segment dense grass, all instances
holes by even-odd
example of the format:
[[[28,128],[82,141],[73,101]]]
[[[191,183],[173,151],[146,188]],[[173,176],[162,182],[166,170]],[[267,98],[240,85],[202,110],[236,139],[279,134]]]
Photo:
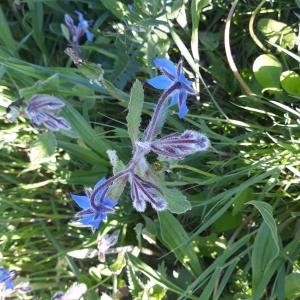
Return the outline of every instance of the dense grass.
[[[247,95],[237,81],[227,62],[223,44],[225,23],[230,9],[229,1],[185,1],[135,0],[133,11],[129,10],[126,1],[96,0],[85,1],[27,0],[23,1],[2,1],[0,13],[0,103],[1,107],[0,156],[0,266],[21,271],[18,277],[28,278],[34,290],[25,297],[29,299],[50,299],[56,290],[65,290],[75,282],[86,283],[88,290],[83,299],[141,299],[296,299],[299,294],[299,255],[300,251],[299,234],[300,121],[299,94],[265,81],[258,75],[254,76],[252,69],[254,61],[264,52],[249,35],[248,26],[251,15],[257,7],[257,1],[239,1],[231,22],[230,41],[232,55],[240,73],[254,95]],[[163,130],[163,134],[192,129],[206,134],[211,140],[212,146],[209,151],[191,156],[180,162],[168,161],[153,155],[149,157],[154,172],[169,187],[180,189],[191,203],[192,209],[181,214],[157,213],[149,207],[143,214],[134,211],[127,187],[120,198],[117,210],[94,234],[89,228],[80,228],[70,223],[78,209],[68,193],[82,193],[83,186],[93,186],[101,177],[111,175],[112,171],[106,151],[113,148],[124,163],[128,161],[132,152],[126,124],[127,107],[131,87],[137,77],[144,85],[145,97],[141,126],[144,130],[159,93],[147,84],[145,80],[157,74],[152,61],[156,56],[168,56],[176,62],[183,58],[187,74],[196,81],[198,97],[188,99],[189,113],[183,121],[178,119],[176,106],[171,109]],[[63,114],[73,127],[72,131],[53,134],[37,131],[24,116],[20,116],[16,124],[7,120],[6,106],[23,96],[25,102],[36,93],[52,94],[66,102]],[[96,39],[90,43],[81,42],[81,53],[85,60],[100,64],[104,70],[105,85],[92,84],[72,63],[64,51],[69,44],[63,34],[62,26],[65,12],[74,16],[74,9],[83,11],[87,19],[95,20],[91,27]],[[257,38],[277,59],[282,66],[282,71],[291,70],[299,73],[299,62],[268,43],[268,37],[256,26],[261,18],[270,18],[282,22],[298,35],[299,0],[277,0],[272,6],[267,1],[256,14],[254,28]],[[97,237],[117,229],[121,230],[117,247],[134,246],[134,251],[108,255],[105,263],[101,263],[95,258],[77,258],[82,252],[69,252],[84,249],[96,249]],[[281,30],[281,37],[272,41],[297,55],[297,46],[281,43],[294,38]],[[275,76],[272,68],[266,71]]]

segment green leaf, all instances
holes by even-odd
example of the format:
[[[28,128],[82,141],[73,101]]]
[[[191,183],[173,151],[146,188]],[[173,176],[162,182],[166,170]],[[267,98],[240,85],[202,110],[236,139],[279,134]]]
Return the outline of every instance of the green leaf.
[[[104,72],[101,65],[99,64],[88,62],[84,62],[78,66],[79,71],[88,79],[92,81],[102,81],[104,73]]]
[[[131,90],[130,96],[130,100],[128,108],[127,123],[128,129],[128,133],[131,139],[132,143],[133,143],[138,140],[139,132],[139,128],[141,121],[141,115],[143,106],[144,98],[144,92],[142,84],[140,81],[136,80]]]
[[[109,194],[109,196],[111,199],[118,200],[123,192],[127,182],[127,178],[123,178],[125,179],[117,180],[110,189]],[[110,162],[113,168],[113,173],[114,175],[123,170],[125,166],[123,162],[121,161],[117,155],[117,152],[114,150],[107,150],[107,153],[110,160]]]
[[[233,215],[229,212],[225,212],[219,219],[214,222],[213,227],[214,228],[216,232],[220,232],[229,231],[237,227],[242,223],[242,219],[240,214]]]
[[[77,133],[85,144],[93,150],[98,153],[104,157],[106,157],[106,151],[112,148],[111,142],[109,142],[102,136],[92,129],[90,125],[85,119],[77,110],[73,108],[74,107],[66,102],[65,101],[66,105],[63,114],[71,125],[73,130]]]
[[[102,158],[96,153],[90,149],[80,146],[79,145],[58,140],[58,146],[64,149],[65,150],[72,156],[80,161],[81,161],[87,162],[93,165],[108,166],[109,164],[106,160]]]
[[[129,15],[129,11],[127,6],[123,3],[120,1],[113,0],[115,1],[107,0],[101,0],[102,4],[109,10],[118,18],[123,20],[125,17]]]
[[[176,257],[194,276],[198,276],[202,270],[200,263],[191,243],[188,235],[183,227],[175,217],[167,211],[158,213],[159,218],[161,238],[163,243],[174,253]]]
[[[191,205],[189,201],[187,200],[186,196],[182,194],[179,190],[167,188],[167,187],[161,184],[158,186],[162,189],[163,193],[168,205],[168,210],[173,213],[177,214],[181,214],[191,209]]]
[[[61,24],[61,31],[64,37],[69,41],[70,41],[70,33],[66,25],[65,24]]]
[[[54,154],[57,146],[57,143],[55,135],[51,132],[45,132],[39,136],[37,141],[36,141],[31,149],[30,154],[30,158],[31,162],[36,164],[37,163],[45,162],[50,157]]]
[[[261,201],[251,201],[246,203],[246,204],[250,204],[255,206],[258,209],[264,220],[264,221],[269,228],[272,237],[276,246],[277,250],[278,253],[279,251],[279,244],[277,228],[276,223],[273,217],[272,213],[273,209],[271,205],[265,202]]]
[[[234,216],[236,215],[244,209],[244,204],[248,201],[252,200],[254,196],[253,189],[251,188],[246,188],[237,194],[234,198],[234,207],[232,211],[232,215]]]
[[[285,277],[285,295],[288,300],[291,299],[295,299],[298,297],[300,297],[300,273],[292,273]]]
[[[0,8],[0,26],[1,30],[0,41],[7,47],[5,48],[11,50],[9,51],[13,51],[16,49],[17,45],[17,44],[13,37],[11,32],[10,27],[3,12],[1,5]]]
[[[293,71],[286,71],[281,74],[280,80],[282,88],[289,94],[295,96],[300,96],[300,78],[299,74]]]
[[[122,90],[126,85],[129,81],[133,81],[136,77],[136,73],[139,71],[142,66],[141,63],[136,60],[136,58],[142,55],[140,49],[141,45],[133,41],[125,44],[121,41],[117,41],[115,46],[118,50],[115,60],[113,72],[108,77],[109,81],[113,83],[116,87]]]
[[[271,19],[267,18],[263,18],[259,20],[258,24],[258,28],[269,41],[275,43],[279,41],[282,47],[291,49],[295,47],[297,37],[293,30],[293,28],[284,23]]]
[[[40,49],[44,60],[47,65],[48,50],[45,44],[45,34],[43,30],[44,26],[43,27],[44,17],[44,12],[43,3],[41,2],[36,2],[28,0],[27,1],[27,3],[29,8],[33,33],[33,37],[36,43]]]
[[[256,294],[256,289],[259,285],[262,279],[266,274],[265,274],[268,270],[274,260],[278,255],[278,244],[275,242],[271,232],[267,224],[263,222],[260,227],[257,234],[254,242],[252,254],[251,258],[252,276],[252,282],[253,294]]]
[[[146,276],[156,282],[161,286],[166,288],[175,293],[181,295],[185,292],[180,287],[169,280],[169,277],[165,277],[163,274],[156,271],[148,265],[143,262],[138,258],[128,253],[127,255],[131,264]]]
[[[282,72],[282,66],[278,59],[274,56],[270,54],[264,54],[257,57],[253,65],[253,71],[256,79],[260,85],[264,90],[272,89],[276,89],[275,90],[280,88],[280,76]]]

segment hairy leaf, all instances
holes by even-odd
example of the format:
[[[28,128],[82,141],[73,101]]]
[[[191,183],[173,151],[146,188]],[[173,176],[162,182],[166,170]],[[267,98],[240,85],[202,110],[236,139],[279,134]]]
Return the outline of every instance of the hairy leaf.
[[[128,125],[128,133],[133,143],[138,139],[139,132],[139,128],[141,121],[141,115],[143,106],[144,98],[144,92],[143,87],[140,81],[136,80],[131,90],[129,106],[128,107],[127,123]]]

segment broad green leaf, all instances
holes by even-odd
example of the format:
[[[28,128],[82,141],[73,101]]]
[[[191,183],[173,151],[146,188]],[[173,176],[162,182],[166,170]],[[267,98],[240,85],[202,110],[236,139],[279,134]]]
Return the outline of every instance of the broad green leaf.
[[[104,72],[101,65],[99,64],[94,63],[90,62],[84,62],[78,66],[78,68],[83,75],[88,79],[91,81],[102,81],[103,79]]]
[[[122,270],[125,266],[126,265],[126,261],[124,257],[125,253],[124,252],[120,252],[117,257],[114,261],[114,262],[110,267],[111,270],[115,273],[120,274]]]
[[[160,185],[161,190],[162,188],[163,193],[168,205],[168,210],[172,213],[181,214],[191,209],[191,205],[189,201],[187,200],[186,196],[182,194],[183,193],[176,189],[171,189],[164,186]]]
[[[144,92],[143,87],[140,81],[136,80],[133,86],[132,87],[130,95],[130,99],[128,108],[127,123],[128,129],[128,133],[130,137],[133,144],[134,144],[134,142],[138,140],[139,132],[139,128],[141,121],[141,115],[143,106],[144,98]]]
[[[46,160],[54,154],[57,146],[57,143],[55,135],[51,132],[45,132],[38,137],[38,139],[31,148],[30,155],[30,159],[33,164],[44,162]]]
[[[69,41],[70,41],[70,33],[66,25],[65,24],[61,24],[61,31],[63,36]]]
[[[244,207],[244,204],[248,201],[252,200],[254,196],[253,189],[251,188],[247,188],[243,190],[234,197],[234,206],[232,212],[232,214],[233,216],[237,214],[242,211],[243,211]]]
[[[282,72],[282,66],[278,59],[274,56],[270,54],[264,54],[257,57],[253,65],[253,71],[256,79],[260,85],[264,90],[272,89],[276,89],[275,90],[280,88],[280,76]]]
[[[300,273],[292,273],[288,275],[287,275],[285,279],[285,293],[286,297],[288,300],[293,299],[298,299],[299,296],[300,298]]]
[[[213,227],[214,228],[216,232],[220,232],[229,231],[237,227],[242,224],[242,219],[240,214],[232,215],[233,214],[227,211],[217,220],[214,222]]]
[[[255,206],[258,209],[264,220],[264,221],[269,228],[272,237],[274,241],[274,245],[276,246],[277,250],[278,253],[279,251],[279,244],[277,228],[276,223],[272,215],[273,209],[271,205],[265,202],[261,201],[250,201],[245,204],[250,204]]]
[[[161,238],[163,243],[174,253],[177,258],[187,269],[191,271],[194,276],[198,276],[201,272],[202,269],[200,263],[191,243],[189,237],[184,228],[174,216],[165,210],[164,212],[158,213],[159,218]]]
[[[261,280],[264,276],[266,271],[271,264],[278,255],[279,251],[279,245],[275,242],[270,229],[266,222],[263,222],[260,227],[257,234],[254,242],[252,254],[251,258],[252,276],[252,282],[253,294],[256,294],[255,290],[259,285]]]
[[[291,49],[295,47],[297,37],[293,30],[293,28],[282,22],[267,18],[263,18],[259,20],[258,25],[259,30],[260,30],[269,41],[274,43],[279,42],[283,47]]]
[[[300,78],[299,74],[293,71],[286,71],[282,73],[280,79],[282,88],[289,94],[295,96],[300,96]]]

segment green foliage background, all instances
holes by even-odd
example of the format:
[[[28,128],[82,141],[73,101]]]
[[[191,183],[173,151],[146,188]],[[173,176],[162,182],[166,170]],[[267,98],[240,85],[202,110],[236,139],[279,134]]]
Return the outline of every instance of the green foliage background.
[[[230,41],[233,55],[240,72],[256,96],[246,96],[228,67],[223,44],[225,21],[230,8],[229,1],[192,0],[186,1],[135,0],[132,12],[128,7],[129,2],[105,0],[76,1],[38,0],[1,1],[0,14],[0,117],[0,257],[2,266],[21,271],[18,277],[29,278],[34,290],[24,298],[29,299],[50,299],[56,290],[65,290],[74,282],[84,282],[89,288],[83,299],[241,299],[296,299],[300,294],[299,192],[300,172],[299,46],[297,42],[300,4],[298,0],[274,0],[273,6],[266,2],[256,14],[254,32],[269,52],[264,52],[250,36],[248,30],[249,19],[259,3],[255,1],[240,1],[232,19]],[[175,63],[182,57],[188,75],[195,80],[200,97],[188,99],[189,113],[183,122],[178,120],[176,107],[168,115],[163,134],[192,128],[206,134],[213,142],[210,151],[192,156],[180,162],[167,161],[153,156],[150,161],[161,182],[170,188],[180,189],[186,197],[176,193],[169,195],[176,211],[185,213],[173,214],[167,211],[158,214],[149,208],[143,215],[133,210],[127,188],[121,197],[118,211],[94,234],[87,228],[79,228],[69,223],[77,209],[68,192],[80,193],[84,185],[92,186],[102,177],[112,173],[106,150],[115,149],[122,162],[128,162],[131,154],[126,117],[131,88],[137,78],[143,83],[145,94],[141,126],[144,130],[159,93],[145,84],[146,80],[156,74],[152,59],[168,54]],[[52,94],[64,100],[66,104],[63,115],[72,125],[72,131],[55,134],[37,131],[22,115],[16,125],[7,121],[6,109],[12,101],[24,96],[25,102],[36,93]],[[83,11],[87,19],[93,19],[94,42],[83,44],[80,49],[86,60],[102,65],[106,84],[102,87],[92,83],[72,63],[65,53],[67,32],[63,24],[64,12],[73,15],[75,9]],[[118,246],[135,246],[134,252],[124,254],[110,254],[103,265],[95,258],[85,257],[83,249],[95,249],[97,237],[113,229],[121,229]]]

